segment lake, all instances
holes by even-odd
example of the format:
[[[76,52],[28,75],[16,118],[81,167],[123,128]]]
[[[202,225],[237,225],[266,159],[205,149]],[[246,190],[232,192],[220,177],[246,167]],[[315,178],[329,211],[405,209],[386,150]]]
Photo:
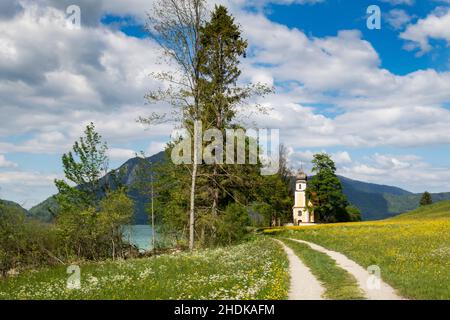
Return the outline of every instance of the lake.
[[[148,225],[128,225],[124,227],[124,238],[132,243],[138,247],[140,251],[146,251],[152,249],[152,243],[151,245],[152,237],[152,228]]]

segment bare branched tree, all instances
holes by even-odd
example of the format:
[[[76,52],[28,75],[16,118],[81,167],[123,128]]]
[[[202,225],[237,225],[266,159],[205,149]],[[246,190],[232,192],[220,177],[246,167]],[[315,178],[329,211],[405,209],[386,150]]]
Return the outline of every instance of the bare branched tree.
[[[200,29],[206,14],[205,0],[160,0],[155,3],[152,11],[148,16],[147,30],[159,44],[168,63],[175,67],[175,71],[156,73],[152,76],[163,85],[158,89],[148,93],[146,97],[149,102],[166,102],[174,108],[171,115],[154,113],[148,117],[138,119],[141,123],[151,125],[167,121],[176,121],[194,137],[194,125],[195,121],[201,120],[201,105],[200,62],[199,53],[201,44],[199,37]],[[202,161],[198,157],[197,152],[194,152],[194,156],[191,173],[191,183],[189,225],[189,249],[194,249],[195,199],[198,164]],[[194,138],[194,151],[198,148],[196,139]]]

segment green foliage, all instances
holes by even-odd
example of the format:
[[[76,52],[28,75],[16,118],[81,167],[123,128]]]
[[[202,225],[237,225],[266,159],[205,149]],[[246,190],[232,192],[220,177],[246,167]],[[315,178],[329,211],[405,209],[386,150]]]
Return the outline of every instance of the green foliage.
[[[102,141],[101,135],[96,132],[94,124],[90,123],[86,128],[84,132],[84,136],[74,143],[73,150],[62,156],[62,160],[65,176],[75,187],[63,180],[54,180],[58,191],[56,199],[61,211],[70,210],[83,210],[95,204],[96,200],[96,193],[100,188],[99,180],[108,170],[107,144]]]
[[[424,206],[431,205],[433,202],[432,197],[430,193],[426,191],[422,196],[421,200],[420,201],[420,206]]]
[[[64,210],[59,214],[55,224],[44,224],[26,217],[24,213],[17,208],[0,203],[0,274],[4,275],[9,271],[15,269],[25,269],[64,263],[74,260],[87,259],[94,259],[124,257],[126,253],[130,253],[130,246],[124,242],[122,235],[122,226],[129,223],[132,215],[133,202],[127,196],[122,188],[113,192],[109,192],[97,207],[90,207],[81,211],[72,211]]]
[[[189,214],[188,216],[189,208],[190,176],[189,167],[182,165],[175,165],[171,160],[158,163],[154,166],[154,187],[155,191],[154,206],[156,218],[155,222],[159,240],[174,245],[185,245],[187,237]],[[170,159],[171,151],[174,144],[169,144],[165,151],[167,159]],[[144,184],[145,190],[149,191],[149,184]],[[148,207],[147,212],[150,213]]]
[[[63,155],[62,160],[66,178],[77,186],[73,187],[63,180],[55,180],[59,192],[55,197],[59,208],[56,220],[56,226],[64,251],[65,259],[75,258],[96,259],[108,257],[123,257],[127,248],[122,239],[121,225],[130,223],[133,211],[133,202],[127,197],[125,189],[121,187],[119,181],[112,178],[108,181],[100,182],[103,173],[107,173],[108,161],[106,143],[102,142],[101,137],[95,130],[93,122],[86,127],[85,136],[80,138],[73,146],[73,151]],[[115,178],[115,172],[111,175]],[[112,191],[113,187],[117,191]]]
[[[51,196],[42,202],[33,207],[29,210],[30,217],[32,217],[32,218],[43,222],[48,223],[52,222],[56,216],[59,209],[58,203],[57,202],[55,198],[55,196]]]
[[[346,209],[348,202],[343,192],[341,183],[339,179],[335,174],[336,168],[334,163],[330,156],[324,153],[314,155],[312,172],[316,175],[309,181],[306,192],[308,199],[312,202],[314,214],[318,216],[319,220],[325,222],[338,222],[349,221],[350,219]]]
[[[248,234],[248,228],[251,222],[249,216],[247,208],[239,205],[239,204],[232,203],[228,205],[225,211],[219,218],[217,222],[217,226],[216,243],[221,244],[227,244],[229,245],[240,241],[244,239]]]
[[[238,241],[244,237],[243,232],[249,233],[247,226],[253,224],[248,220],[251,212],[254,226],[267,226],[273,223],[282,223],[289,222],[292,202],[288,181],[285,181],[281,175],[261,176],[259,171],[260,165],[224,165],[218,166],[217,176],[211,176],[211,165],[200,166],[196,197],[197,211],[195,230],[198,245],[208,246]],[[190,175],[189,166],[176,165],[169,161],[158,163],[154,168],[155,184],[155,207],[157,231],[160,236],[158,240],[169,244],[186,246],[189,217],[189,209]],[[217,196],[216,211],[212,211],[212,190],[210,182],[213,178],[219,187]],[[169,158],[174,144],[169,144],[165,152]],[[241,221],[245,218],[245,224]]]
[[[354,222],[361,221],[362,219],[361,212],[357,207],[353,205],[350,205],[346,207],[346,211],[349,217],[349,221]]]
[[[240,58],[245,55],[245,51],[247,47],[247,43],[241,36],[241,32],[233,17],[229,15],[227,9],[223,6],[216,6],[209,20],[200,29],[200,35],[201,49],[199,53],[201,80],[202,101],[204,110],[204,116],[202,120],[216,129],[223,130],[235,117],[236,110],[235,109],[236,105],[248,96],[249,92],[245,88],[237,87],[236,84],[241,72],[239,68]]]
[[[16,209],[23,213],[24,215],[28,216],[29,212],[20,205],[19,204],[12,201],[4,200],[0,199],[0,205],[4,205],[5,207],[12,208]]]
[[[25,267],[32,267],[44,264],[53,264],[58,262],[57,253],[57,243],[56,234],[51,226],[42,224],[38,222],[28,219],[20,209],[0,203],[0,275],[5,275],[8,271]]]
[[[389,220],[422,220],[445,219],[450,219],[450,201],[446,201],[438,202],[426,206],[420,207],[412,211],[390,218]]]
[[[89,207],[83,211],[73,210],[66,210],[61,212],[56,221],[56,225],[59,235],[63,241],[65,254],[69,257],[74,257],[97,260],[97,259],[110,257],[114,258],[119,257],[123,257],[130,247],[123,241],[122,225],[130,223],[133,210],[133,202],[127,196],[123,188],[113,192],[109,192],[100,202],[98,207]]]
[[[265,226],[281,224],[292,222],[291,214],[293,198],[292,194],[290,191],[289,184],[278,174],[270,176],[265,176],[261,177],[262,181],[258,189],[258,199],[254,206],[255,211],[262,215],[263,219],[263,223],[256,224],[258,226]]]

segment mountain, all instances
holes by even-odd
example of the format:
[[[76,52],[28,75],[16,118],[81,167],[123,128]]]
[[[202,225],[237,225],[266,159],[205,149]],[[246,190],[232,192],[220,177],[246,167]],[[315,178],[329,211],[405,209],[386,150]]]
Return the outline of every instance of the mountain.
[[[29,214],[29,212],[20,205],[12,201],[4,200],[0,199],[0,204],[6,206],[6,207],[15,208],[19,210],[24,213],[24,214],[28,216]]]
[[[53,219],[53,212],[57,211],[58,206],[54,197],[53,195],[42,202],[35,206],[30,209],[29,212],[30,216],[43,222],[51,222]]]
[[[342,184],[344,193],[347,197],[349,201],[360,209],[364,220],[376,220],[388,218],[409,211],[413,210],[418,208],[422,193],[414,193],[395,187],[363,182],[349,179],[345,177],[339,176]],[[450,193],[432,193],[433,202],[437,202],[445,200],[450,200]]]
[[[350,202],[361,210],[362,214],[363,220],[378,220],[388,218],[418,208],[420,199],[423,194],[416,194],[397,187],[382,185],[354,180],[341,176],[339,176],[345,194]],[[119,169],[123,174],[121,182],[129,187],[128,195],[135,201],[134,220],[134,224],[147,224],[148,220],[148,216],[145,209],[149,201],[148,195],[145,195],[136,188],[130,188],[135,184],[137,176],[142,172],[140,164],[145,160],[141,158],[132,158],[125,162]],[[57,205],[53,196],[29,210],[31,216],[44,221],[48,222],[52,220],[53,216],[51,212],[55,212]],[[433,200],[435,202],[446,200],[450,200],[450,192],[432,194]],[[152,163],[156,163],[165,161],[165,153],[161,152],[146,159]],[[101,179],[101,183],[111,182],[112,174],[110,173]],[[295,184],[294,177],[291,182]],[[101,197],[101,192],[96,196]]]
[[[161,162],[165,160],[165,152],[161,152],[145,159],[143,159],[138,157],[130,159],[123,164],[117,171],[121,173],[121,183],[129,187],[128,192],[129,197],[134,200],[135,204],[133,219],[133,224],[147,224],[148,220],[148,215],[145,209],[150,200],[148,196],[143,194],[138,189],[133,187],[137,179],[137,175],[142,172],[141,165],[144,161],[154,164]],[[53,195],[29,210],[31,216],[42,221],[49,222],[53,219],[54,214],[51,212],[56,212],[58,207]],[[107,183],[111,183],[113,179],[113,175],[111,172],[100,179],[100,185],[103,185]],[[100,199],[103,194],[100,190],[97,195]]]

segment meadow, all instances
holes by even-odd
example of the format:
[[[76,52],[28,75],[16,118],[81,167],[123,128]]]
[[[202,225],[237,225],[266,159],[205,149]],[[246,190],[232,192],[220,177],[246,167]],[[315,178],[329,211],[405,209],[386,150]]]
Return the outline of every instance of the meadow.
[[[67,289],[68,275],[66,271],[67,265],[38,271],[31,271],[0,281],[0,299],[193,299],[286,299],[289,285],[288,263],[287,258],[281,246],[270,239],[256,239],[247,243],[223,248],[203,250],[193,253],[168,254],[142,259],[81,264],[81,289]]]
[[[397,217],[381,221],[322,225],[310,227],[293,227],[265,230],[266,234],[276,234],[283,237],[301,239],[319,244],[329,249],[341,252],[361,265],[365,267],[376,265],[381,268],[381,278],[398,290],[401,295],[410,299],[450,299],[450,202],[442,202],[415,210]]]

